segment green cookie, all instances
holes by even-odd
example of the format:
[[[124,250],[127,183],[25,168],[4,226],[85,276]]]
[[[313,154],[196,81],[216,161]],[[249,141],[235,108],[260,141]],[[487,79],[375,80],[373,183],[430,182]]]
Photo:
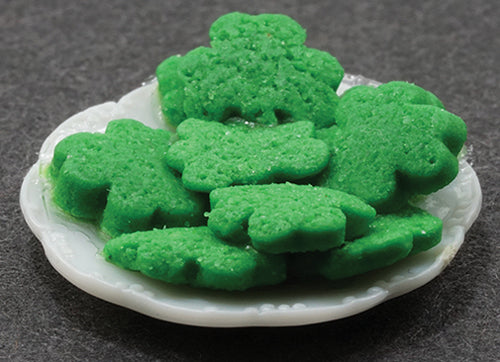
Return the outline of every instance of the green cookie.
[[[203,222],[203,214],[206,201],[198,195],[184,188],[181,181],[172,174],[165,162],[165,156],[170,146],[171,134],[167,131],[148,128],[138,121],[124,119],[110,122],[105,133],[78,133],[65,138],[55,148],[54,157],[49,169],[54,187],[54,199],[56,204],[75,217],[98,221],[102,229],[111,236],[168,225],[173,226],[197,225]]]
[[[375,88],[364,86],[359,86],[347,91],[342,97],[336,113],[337,126],[318,131],[317,136],[329,145],[332,155],[331,161],[319,185],[341,190],[360,197],[381,212],[391,212],[405,206],[409,198],[417,194],[427,194],[442,188],[454,179],[458,171],[457,155],[464,143],[466,136],[466,126],[460,118],[444,110],[435,96],[414,85],[401,82],[392,82]]]
[[[219,239],[206,227],[193,227],[191,228],[180,228],[160,229],[123,235],[108,242],[105,246],[103,253],[107,260],[123,268],[139,271],[147,276],[174,284],[184,284],[196,287],[229,290],[244,290],[251,287],[278,284],[286,279],[286,266],[284,256],[263,254],[258,252],[249,246],[245,247],[229,246]]]
[[[210,193],[211,209],[207,226],[218,236],[231,241],[245,241],[250,238],[252,245],[259,251],[271,253],[300,252],[330,249],[343,243],[345,239],[349,239],[362,235],[368,231],[368,225],[375,219],[375,210],[356,197],[339,191],[324,188],[287,183],[282,184],[239,186],[217,189]]]
[[[249,127],[245,125],[225,125],[220,123],[191,119],[178,126],[177,131],[179,139],[169,150],[167,156],[168,165],[182,173],[182,180],[186,188],[196,191],[209,192],[217,188],[238,184],[259,184],[277,181],[295,180],[317,174],[327,165],[330,155],[326,144],[322,141],[313,138],[315,132],[314,125],[310,122],[298,122],[272,127]]]
[[[338,97],[335,92],[343,77],[343,70],[337,60],[328,53],[306,47],[304,43],[306,36],[305,30],[292,19],[284,15],[263,14],[256,16],[239,13],[230,13],[219,18],[210,28],[211,47],[199,47],[182,56],[172,56],[159,65],[157,72],[163,112],[170,123],[177,125],[189,118],[194,118],[222,122],[236,116],[250,122],[268,125],[274,125],[291,121],[311,121],[318,127],[327,127],[334,123],[334,111],[338,101]]]

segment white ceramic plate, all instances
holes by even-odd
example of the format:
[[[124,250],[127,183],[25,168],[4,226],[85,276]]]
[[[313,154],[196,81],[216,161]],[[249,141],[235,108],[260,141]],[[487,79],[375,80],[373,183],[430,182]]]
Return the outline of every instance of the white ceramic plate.
[[[359,313],[385,301],[418,288],[437,276],[453,258],[464,240],[464,235],[478,215],[481,204],[481,189],[475,173],[465,160],[461,160],[459,175],[449,186],[425,198],[419,205],[444,221],[443,239],[437,246],[425,252],[406,259],[392,266],[354,278],[341,285],[328,282],[286,284],[278,286],[240,292],[221,292],[169,285],[149,278],[137,273],[121,269],[105,261],[100,254],[104,244],[96,228],[67,216],[55,207],[51,201],[50,185],[41,175],[41,170],[50,163],[55,145],[68,135],[82,131],[103,132],[110,120],[121,118],[134,118],[154,128],[166,127],[161,117],[156,81],[152,81],[126,95],[118,102],[109,102],[95,106],[73,116],[59,126],[47,139],[41,149],[38,162],[31,168],[23,183],[20,196],[21,206],[28,224],[43,245],[47,258],[57,271],[79,288],[102,299],[159,319],[190,325],[221,327],[264,326],[285,326],[309,324],[338,319]],[[346,75],[338,93],[356,84],[379,84],[361,76]]]

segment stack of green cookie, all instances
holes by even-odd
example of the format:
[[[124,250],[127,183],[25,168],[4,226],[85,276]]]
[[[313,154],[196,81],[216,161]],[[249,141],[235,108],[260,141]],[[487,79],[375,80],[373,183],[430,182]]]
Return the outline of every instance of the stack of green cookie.
[[[112,263],[170,283],[215,289],[238,290],[281,283],[289,276],[341,279],[378,269],[435,246],[441,239],[442,223],[440,219],[410,205],[409,200],[416,195],[431,193],[447,185],[458,173],[457,155],[465,141],[466,129],[462,120],[444,109],[440,101],[429,92],[406,82],[391,82],[377,87],[355,86],[339,98],[335,93],[343,77],[343,69],[335,58],[327,53],[304,46],[305,31],[293,20],[283,15],[251,15],[232,13],[219,18],[210,29],[211,47],[200,47],[182,56],[171,56],[158,67],[157,74],[164,116],[176,133],[151,129],[134,120],[113,120],[104,134],[79,133],[68,137],[57,145],[49,170],[55,203],[71,215],[97,223],[112,239],[106,243],[103,254]]]

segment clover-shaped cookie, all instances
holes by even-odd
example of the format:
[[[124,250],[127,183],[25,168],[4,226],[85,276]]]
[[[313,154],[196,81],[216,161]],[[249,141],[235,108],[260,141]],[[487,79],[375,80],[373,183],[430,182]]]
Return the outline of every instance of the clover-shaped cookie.
[[[103,253],[107,260],[123,268],[140,271],[147,276],[174,284],[183,284],[214,289],[235,290],[244,290],[254,286],[278,284],[286,279],[286,266],[284,256],[260,253],[250,247],[241,247],[229,245],[219,239],[206,227],[192,227],[190,228],[177,228],[159,229],[122,235],[109,241],[105,246]]]
[[[172,124],[176,125],[188,118],[194,118],[222,122],[232,117],[236,116],[250,122],[273,125],[290,121],[312,121],[318,127],[327,127],[334,123],[334,111],[338,98],[335,92],[343,76],[343,70],[337,60],[328,53],[304,46],[306,32],[296,22],[287,16],[267,14],[255,16],[239,13],[230,13],[219,18],[210,28],[211,47],[199,47],[182,56],[173,56],[161,63],[157,70],[163,113]]]
[[[172,145],[167,154],[167,164],[182,173],[182,180],[186,188],[196,191],[209,192],[214,189],[235,184],[259,184],[277,181],[296,180],[316,174],[326,167],[330,155],[326,144],[322,141],[313,138],[315,131],[314,124],[305,121],[286,124],[274,127],[249,127],[245,124],[239,125],[226,125],[221,123],[190,119],[179,125],[177,129],[179,140]]]
[[[218,236],[232,242],[251,240],[252,245],[259,251],[270,253],[301,252],[331,249],[349,239],[362,235],[368,230],[368,226],[375,218],[375,210],[356,197],[343,192],[325,188],[287,183],[281,184],[238,186],[216,189],[210,193],[211,212],[209,213],[208,226]]]
[[[448,184],[456,175],[458,171],[457,155],[463,146],[466,136],[466,128],[464,122],[458,117],[444,110],[435,96],[414,85],[401,82],[394,82],[374,88],[367,86],[359,86],[347,91],[341,98],[336,114],[337,125],[325,130],[318,131],[318,138],[323,139],[329,146],[332,153],[330,164],[320,184],[329,187],[347,192],[360,197],[380,211],[389,212],[404,206],[409,198],[416,194],[428,194]]]
[[[408,206],[397,213],[388,215],[378,215],[374,222],[370,225],[368,234],[360,238],[347,242],[341,247],[325,252],[317,253],[306,253],[290,259],[290,269],[293,274],[306,275],[321,275],[329,279],[334,280],[350,277],[391,265],[406,257],[429,249],[440,242],[442,230],[442,221],[423,210],[410,206]]]
[[[199,224],[203,218],[204,202],[200,196],[184,188],[180,179],[176,178],[168,168],[164,159],[170,144],[171,135],[168,131],[151,129],[134,120],[123,119],[110,122],[105,133],[77,133],[62,140],[55,148],[54,157],[49,170],[54,182],[54,201],[63,209],[72,215],[81,218],[98,221],[102,229],[112,236],[124,233],[164,226],[184,226],[188,224]]]

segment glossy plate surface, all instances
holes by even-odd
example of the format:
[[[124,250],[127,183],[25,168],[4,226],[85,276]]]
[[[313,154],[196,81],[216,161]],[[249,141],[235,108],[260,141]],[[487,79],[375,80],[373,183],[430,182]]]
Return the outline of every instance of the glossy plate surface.
[[[434,278],[447,266],[459,249],[464,239],[464,235],[478,215],[481,204],[481,190],[476,174],[465,160],[460,160],[460,172],[456,179],[445,188],[423,199],[418,205],[444,221],[443,239],[437,246],[425,252],[403,260],[393,266],[353,278],[342,284],[324,282],[296,284],[290,283],[279,286],[241,292],[221,292],[174,286],[153,280],[138,273],[121,269],[105,261],[100,254],[104,244],[96,228],[65,215],[52,204],[49,184],[41,175],[41,171],[50,163],[55,145],[68,135],[79,132],[104,132],[108,121],[120,118],[134,118],[153,128],[164,128],[157,93],[157,83],[153,81],[125,95],[119,102],[108,102],[90,108],[73,116],[60,125],[46,140],[41,149],[38,162],[31,168],[23,183],[20,198],[21,206],[27,222],[42,244],[48,260],[59,273],[79,288],[99,298],[131,309],[158,319],[184,324],[217,327],[268,326],[285,326],[309,324],[338,319],[359,313],[390,299],[420,287]],[[339,89],[339,94],[354,85],[362,84],[377,85],[379,83],[360,76],[346,75]]]

